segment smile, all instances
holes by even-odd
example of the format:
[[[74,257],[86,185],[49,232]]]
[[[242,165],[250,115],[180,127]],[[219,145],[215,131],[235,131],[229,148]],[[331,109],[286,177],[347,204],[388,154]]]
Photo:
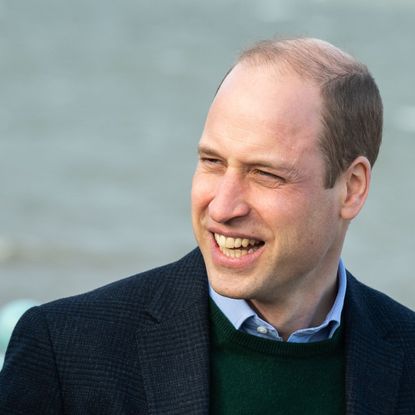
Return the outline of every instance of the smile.
[[[246,255],[254,252],[265,243],[259,240],[234,237],[229,237],[220,234],[214,233],[214,237],[216,241],[221,252],[228,257],[235,258],[239,258]]]

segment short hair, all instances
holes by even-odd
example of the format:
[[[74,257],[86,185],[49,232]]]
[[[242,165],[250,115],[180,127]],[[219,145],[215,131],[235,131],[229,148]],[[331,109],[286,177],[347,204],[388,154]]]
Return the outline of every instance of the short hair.
[[[269,64],[283,70],[293,71],[301,77],[312,81],[319,87],[323,102],[321,118],[323,129],[319,141],[326,167],[325,187],[329,188],[333,187],[341,173],[345,171],[356,158],[361,155],[366,156],[371,165],[375,163],[379,150],[382,138],[383,106],[379,91],[374,79],[365,65],[359,62],[353,57],[327,42],[318,39],[306,38],[297,38],[278,40],[265,40],[242,52],[236,63],[245,62],[256,64]]]

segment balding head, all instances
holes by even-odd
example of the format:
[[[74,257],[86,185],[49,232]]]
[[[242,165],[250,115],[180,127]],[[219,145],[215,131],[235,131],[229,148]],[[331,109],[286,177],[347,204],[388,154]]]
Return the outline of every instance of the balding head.
[[[311,80],[320,85],[336,77],[345,76],[351,72],[362,73],[367,72],[366,67],[358,62],[349,55],[338,48],[323,40],[310,38],[301,39],[273,40],[268,40],[257,43],[256,45],[242,52],[237,62],[244,62],[256,65],[268,65],[276,67],[282,72],[288,71],[294,72],[302,78],[307,80]]]
[[[265,40],[242,52],[236,64],[260,66],[264,65],[274,67],[278,73],[293,72],[301,78],[317,85],[320,90],[323,102],[323,107],[321,115],[322,133],[320,140],[321,149],[326,162],[326,187],[332,187],[341,173],[359,156],[366,156],[373,167],[377,157],[381,141],[383,113],[382,103],[378,89],[373,78],[366,67],[348,54],[327,42],[318,39],[308,38],[298,38],[282,40]]]

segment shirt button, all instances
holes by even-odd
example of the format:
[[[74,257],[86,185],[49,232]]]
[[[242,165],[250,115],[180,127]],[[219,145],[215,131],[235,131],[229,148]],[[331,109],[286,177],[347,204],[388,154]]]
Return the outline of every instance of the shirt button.
[[[268,329],[266,327],[262,326],[258,326],[256,330],[257,330],[258,333],[262,334],[266,334],[268,333]]]

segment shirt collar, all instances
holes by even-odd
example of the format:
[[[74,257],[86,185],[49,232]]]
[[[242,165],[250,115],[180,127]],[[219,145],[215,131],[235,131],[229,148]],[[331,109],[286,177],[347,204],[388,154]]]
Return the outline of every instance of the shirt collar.
[[[334,333],[340,325],[341,319],[341,314],[343,309],[347,282],[346,271],[342,260],[340,258],[338,269],[338,291],[333,305],[322,324],[316,327],[305,328],[298,330],[290,335],[288,341],[299,342],[304,342],[309,341],[313,336],[313,340],[327,338],[331,338]],[[244,331],[244,324],[250,320],[254,319],[258,321],[263,321],[244,299],[235,299],[223,296],[217,293],[210,287],[210,296],[215,303],[236,329]]]

